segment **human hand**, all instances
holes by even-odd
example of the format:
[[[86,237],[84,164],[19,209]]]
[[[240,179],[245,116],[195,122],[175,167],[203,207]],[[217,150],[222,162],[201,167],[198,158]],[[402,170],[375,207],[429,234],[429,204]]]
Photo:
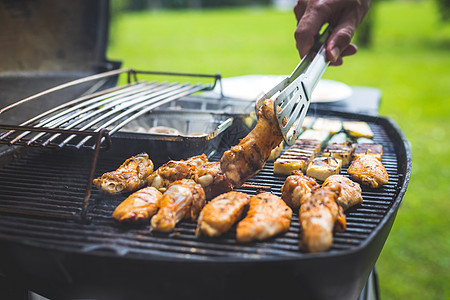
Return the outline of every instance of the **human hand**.
[[[333,26],[333,30],[328,40],[326,51],[327,57],[331,65],[341,65],[343,61],[341,57],[352,55],[356,53],[357,49],[356,45],[350,43],[355,31],[356,27],[361,23],[369,8],[370,0],[299,0],[293,9],[298,22],[295,33],[296,45],[300,56],[304,57],[313,45],[315,36],[324,24],[328,23]]]

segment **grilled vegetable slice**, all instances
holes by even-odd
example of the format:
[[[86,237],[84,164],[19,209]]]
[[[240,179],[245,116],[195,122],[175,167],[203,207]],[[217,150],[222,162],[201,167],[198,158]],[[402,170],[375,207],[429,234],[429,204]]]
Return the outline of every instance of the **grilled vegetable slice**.
[[[379,161],[381,161],[383,154],[383,146],[380,144],[356,144],[352,156],[353,160],[362,155],[372,155],[376,157]]]
[[[290,175],[293,172],[291,171],[300,170],[305,173],[308,165],[314,157],[314,152],[308,150],[294,149],[290,148],[283,155],[274,162],[274,167],[273,171],[275,175],[276,174]]]
[[[366,122],[362,121],[344,121],[343,123],[343,127],[346,132],[351,136],[355,138],[365,137],[366,138],[373,138],[373,133],[370,127]]]
[[[291,147],[290,149],[308,150],[313,152],[313,155],[316,156],[320,153],[322,146],[321,142],[317,140],[311,139],[297,139]]]
[[[316,140],[304,139],[297,139],[294,144],[279,157],[274,163],[274,174],[290,175],[292,171],[299,170],[305,173],[307,167],[311,161],[313,159],[320,153],[321,147],[321,142]]]
[[[342,165],[348,165],[352,159],[352,155],[354,147],[352,143],[348,142],[345,143],[339,144],[330,144],[326,147],[322,153],[323,158],[324,157],[333,157],[342,161]]]
[[[343,162],[333,157],[320,157],[314,159],[309,165],[307,169],[306,174],[311,177],[321,180],[325,180],[328,177],[332,175],[339,174]]]
[[[317,130],[322,130],[327,131],[331,134],[335,134],[341,131],[342,129],[342,121],[336,119],[318,118],[317,118],[312,127],[312,129]]]
[[[330,135],[329,131],[325,130],[321,130],[307,129],[300,135],[298,139],[316,140],[323,144],[327,141],[330,136]]]

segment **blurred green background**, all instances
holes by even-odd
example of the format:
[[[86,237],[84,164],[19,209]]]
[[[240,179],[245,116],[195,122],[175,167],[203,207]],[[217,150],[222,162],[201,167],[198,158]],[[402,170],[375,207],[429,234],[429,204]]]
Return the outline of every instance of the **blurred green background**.
[[[449,232],[450,184],[450,23],[443,12],[448,12],[449,1],[377,1],[372,3],[370,13],[356,34],[355,41],[363,43],[370,32],[370,39],[366,47],[360,47],[358,54],[345,60],[342,66],[327,69],[324,78],[341,81],[349,85],[375,87],[382,91],[381,115],[391,118],[398,124],[411,144],[413,159],[413,170],[409,186],[390,234],[377,263],[380,285],[381,299],[450,299],[450,237]],[[125,67],[135,67],[139,69],[213,74],[220,73],[225,77],[253,74],[289,74],[299,61],[293,36],[296,22],[291,9],[279,9],[270,5],[214,7],[214,1],[205,1],[210,7],[206,9],[186,9],[181,7],[187,2],[196,7],[201,1],[135,1],[133,8],[124,0],[112,0],[113,17],[111,26],[108,58],[123,61]],[[150,4],[163,6],[163,9],[149,8]],[[228,1],[228,5],[235,5],[240,1]],[[168,9],[169,4],[178,9]]]

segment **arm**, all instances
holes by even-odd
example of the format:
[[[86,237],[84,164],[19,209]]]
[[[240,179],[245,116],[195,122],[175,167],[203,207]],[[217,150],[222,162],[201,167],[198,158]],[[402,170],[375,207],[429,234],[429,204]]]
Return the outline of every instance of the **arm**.
[[[356,29],[362,21],[366,14],[369,8],[370,0],[299,0],[294,8],[294,12],[298,22],[295,33],[296,45],[300,55],[302,58],[307,53],[314,43],[314,37],[325,23],[330,23],[334,28],[327,45],[327,57],[330,61],[332,65],[342,65],[342,57],[352,55],[356,53],[357,49],[356,45],[350,43]]]

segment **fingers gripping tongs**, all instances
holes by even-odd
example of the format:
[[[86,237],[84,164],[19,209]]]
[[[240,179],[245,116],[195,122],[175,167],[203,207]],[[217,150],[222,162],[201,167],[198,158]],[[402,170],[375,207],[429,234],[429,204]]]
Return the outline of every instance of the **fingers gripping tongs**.
[[[326,58],[326,42],[332,30],[329,25],[318,37],[315,43],[309,52],[301,61],[294,70],[292,74],[278,84],[262,97],[257,102],[256,106],[259,107],[263,100],[274,97],[274,109],[278,122],[280,128],[286,144],[291,145],[295,142],[301,130],[301,127],[311,101],[311,95],[321,77],[329,63]]]

